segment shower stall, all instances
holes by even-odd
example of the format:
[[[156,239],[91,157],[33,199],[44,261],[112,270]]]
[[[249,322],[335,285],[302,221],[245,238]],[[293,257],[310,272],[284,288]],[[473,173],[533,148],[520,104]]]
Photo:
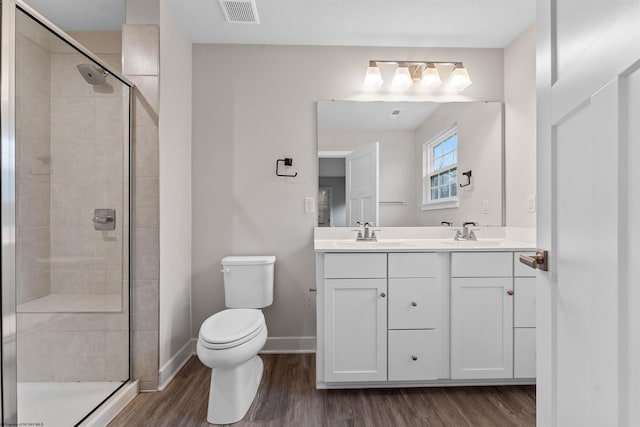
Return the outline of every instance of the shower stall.
[[[119,58],[98,58],[21,2],[2,0],[1,91],[2,291],[2,421],[6,425],[72,426],[80,423],[130,379],[129,197],[131,84],[117,71]]]

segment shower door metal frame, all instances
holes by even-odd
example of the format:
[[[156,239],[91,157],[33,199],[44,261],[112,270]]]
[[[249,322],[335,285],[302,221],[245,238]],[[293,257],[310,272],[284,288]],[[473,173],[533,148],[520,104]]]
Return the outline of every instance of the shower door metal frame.
[[[48,30],[109,72],[114,77],[129,87],[129,117],[128,159],[129,185],[128,215],[131,220],[131,178],[133,126],[132,120],[133,92],[134,85],[120,73],[112,70],[110,66],[33,9],[20,0],[0,0],[0,141],[1,145],[0,156],[1,170],[0,174],[1,200],[2,279],[0,292],[2,313],[1,318],[2,341],[1,350],[2,361],[0,374],[1,384],[0,390],[1,418],[2,425],[17,425],[17,349],[16,340],[17,326],[16,303],[16,211],[16,113],[15,100],[16,78],[15,74],[16,56],[16,9],[20,9]],[[128,282],[131,283],[131,266],[132,262],[131,249],[131,225],[129,222],[129,234],[123,242],[127,243],[129,253]],[[129,349],[129,380],[131,377],[131,343]],[[131,336],[131,304],[129,304],[129,333]],[[129,301],[131,301],[131,286],[129,285]]]

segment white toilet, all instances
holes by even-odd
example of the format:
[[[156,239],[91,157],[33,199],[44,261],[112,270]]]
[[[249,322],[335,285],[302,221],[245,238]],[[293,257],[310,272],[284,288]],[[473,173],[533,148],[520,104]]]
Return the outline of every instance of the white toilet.
[[[228,424],[240,421],[248,410],[255,396],[262,377],[263,369],[263,362],[257,354],[265,345],[267,337],[267,328],[260,308],[272,305],[275,256],[229,256],[222,259],[223,266],[226,309],[211,316],[202,323],[197,344],[197,354],[201,362],[212,369],[207,421],[214,424]]]

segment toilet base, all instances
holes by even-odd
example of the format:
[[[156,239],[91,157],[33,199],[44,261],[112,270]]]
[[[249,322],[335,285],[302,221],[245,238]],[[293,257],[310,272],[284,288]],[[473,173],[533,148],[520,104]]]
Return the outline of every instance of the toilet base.
[[[231,369],[217,368],[212,369],[208,409],[207,422],[215,424],[230,424],[240,421],[247,412],[254,399],[261,380],[264,368],[261,358],[257,355],[242,364]]]

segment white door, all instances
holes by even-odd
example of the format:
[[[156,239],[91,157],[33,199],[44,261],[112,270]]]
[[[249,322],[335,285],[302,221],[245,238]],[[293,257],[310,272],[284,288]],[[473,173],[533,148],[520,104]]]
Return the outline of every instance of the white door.
[[[324,382],[387,381],[387,290],[386,279],[325,279],[325,312],[324,325],[325,329]]]
[[[616,1],[539,0],[537,13],[538,142],[537,153],[537,178],[538,192],[537,241],[539,247],[550,250],[549,272],[539,272],[537,284],[537,426],[640,426],[640,240],[640,61],[640,0]]]
[[[451,278],[451,379],[480,379],[513,378],[513,299],[512,295],[513,278]]]
[[[361,147],[346,156],[346,200],[347,222],[348,226],[356,226],[358,221],[363,224],[368,222],[378,226],[378,199],[379,177],[379,142],[374,143]]]

